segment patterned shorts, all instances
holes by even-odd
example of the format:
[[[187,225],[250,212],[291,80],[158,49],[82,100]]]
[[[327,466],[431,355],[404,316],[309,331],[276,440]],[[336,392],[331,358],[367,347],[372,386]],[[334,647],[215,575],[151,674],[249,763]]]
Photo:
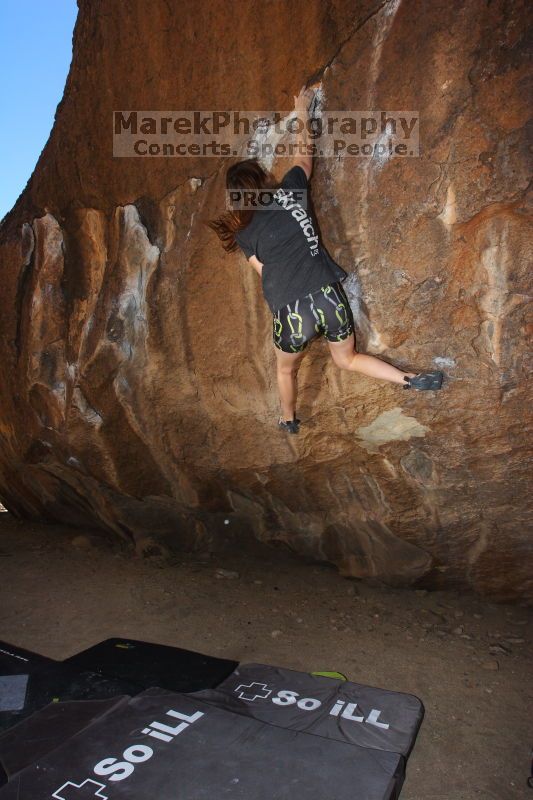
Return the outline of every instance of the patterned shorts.
[[[277,310],[273,317],[273,338],[276,348],[286,352],[300,352],[306,347],[309,341],[318,335],[324,335],[328,341],[341,341],[349,337],[354,330],[354,324],[352,312],[344,290],[340,282],[333,282]]]

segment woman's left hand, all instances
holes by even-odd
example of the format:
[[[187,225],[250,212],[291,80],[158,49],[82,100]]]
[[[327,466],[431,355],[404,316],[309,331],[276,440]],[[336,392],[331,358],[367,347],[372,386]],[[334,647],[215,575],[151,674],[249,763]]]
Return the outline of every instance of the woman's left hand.
[[[295,110],[306,113],[308,113],[309,107],[312,100],[314,96],[314,90],[310,88],[306,88],[304,84],[297,96],[293,96],[294,100]]]

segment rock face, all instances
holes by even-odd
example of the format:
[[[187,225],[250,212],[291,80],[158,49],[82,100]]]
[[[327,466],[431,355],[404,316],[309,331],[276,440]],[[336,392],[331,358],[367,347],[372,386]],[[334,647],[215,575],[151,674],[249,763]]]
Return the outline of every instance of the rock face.
[[[527,143],[526,1],[422,3],[411,0],[228,2],[207,0],[200,11],[195,2],[80,0],[72,66],[50,139],[26,188],[0,229],[2,287],[0,425],[0,500],[16,516],[104,527],[134,543],[138,550],[217,547],[233,535],[283,542],[306,557],[330,561],[344,574],[420,586],[460,585],[500,600],[531,599],[531,544],[527,515],[527,269],[532,240],[526,217]],[[412,371],[441,367],[448,377],[441,393],[403,392],[400,387],[336,369],[323,339],[313,342],[300,370],[298,413],[303,422],[299,437],[277,431],[278,400],[270,315],[257,276],[241,254],[225,255],[205,222],[223,209],[225,158],[113,158],[111,118],[114,109],[292,109],[292,95],[312,76],[322,77],[324,104],[331,109],[417,109],[420,113],[421,157],[384,161],[354,158],[317,160],[311,186],[322,237],[331,254],[350,274],[347,287],[358,326],[358,347]],[[278,177],[289,167],[279,158],[273,169]]]

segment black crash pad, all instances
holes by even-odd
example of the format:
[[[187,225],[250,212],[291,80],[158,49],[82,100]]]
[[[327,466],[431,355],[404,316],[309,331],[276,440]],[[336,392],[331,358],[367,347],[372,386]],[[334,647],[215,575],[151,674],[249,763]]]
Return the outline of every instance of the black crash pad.
[[[271,666],[251,663],[239,665],[216,689],[208,689],[190,695],[222,708],[275,725],[365,747],[394,752],[407,757],[413,746],[424,715],[423,703],[416,696]]]
[[[28,675],[28,689],[23,710],[0,714],[0,722],[8,720],[10,727],[0,739],[0,800],[73,800],[127,798],[131,800],[211,800],[222,797],[235,800],[396,800],[405,776],[405,766],[423,717],[423,704],[415,696],[260,664],[240,664],[184,650],[125,639],[109,639],[60,663],[0,644],[0,675]]]
[[[215,686],[223,680],[238,665],[235,661],[215,658],[184,649],[127,639],[113,638],[104,641],[61,662],[0,642],[0,691],[2,676],[11,681],[14,674],[18,681],[26,675],[27,685],[24,692],[19,686],[5,685],[6,707],[3,711],[0,702],[0,731],[8,729],[23,719],[54,701],[109,699],[121,695],[134,695],[154,685],[178,692],[194,691]],[[24,699],[22,708],[10,708],[12,697]]]
[[[370,748],[276,726],[205,702],[197,697],[151,688],[118,706],[34,764],[16,775],[0,791],[0,800],[114,800],[120,798],[130,800],[212,800],[225,797],[235,800],[390,800],[397,797],[403,778],[403,756],[389,751]]]
[[[92,671],[113,679],[136,684],[143,689],[156,686],[177,692],[188,692],[216,686],[238,666],[238,662],[232,660],[216,658],[192,651],[174,647],[128,639],[111,638],[104,641],[65,660],[62,664],[76,672]]]
[[[122,701],[123,697],[115,697],[107,700],[87,700],[51,703],[40,711],[24,719],[0,736],[0,764],[9,778],[58,747],[93,721],[101,717]]]

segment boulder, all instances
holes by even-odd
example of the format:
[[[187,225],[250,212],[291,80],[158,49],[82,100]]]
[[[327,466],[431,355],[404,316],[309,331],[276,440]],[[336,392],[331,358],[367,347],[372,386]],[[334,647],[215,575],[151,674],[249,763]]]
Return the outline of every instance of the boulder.
[[[372,0],[205,2],[79,0],[70,71],[50,136],[28,185],[0,227],[0,266],[2,277],[0,428],[0,501],[17,517],[107,528],[142,552],[212,548],[247,538],[286,545],[308,559],[332,562],[343,575],[428,588],[464,586],[497,600],[531,600],[531,535],[528,531],[526,411],[532,406],[526,392],[528,267],[532,231],[527,219],[528,145],[526,2]],[[420,156],[412,158],[318,158],[310,186],[324,245],[349,274],[346,287],[357,324],[357,346],[407,370],[442,369],[446,377],[441,392],[416,392],[335,368],[323,339],[313,342],[299,372],[298,437],[277,430],[278,404],[270,314],[258,278],[241,253],[225,254],[206,222],[224,209],[224,174],[230,160],[218,157],[113,157],[113,111],[127,109],[276,109],[288,115],[301,84],[321,78],[324,109],[415,109],[420,115]],[[291,163],[279,157],[271,166],[279,178]]]

